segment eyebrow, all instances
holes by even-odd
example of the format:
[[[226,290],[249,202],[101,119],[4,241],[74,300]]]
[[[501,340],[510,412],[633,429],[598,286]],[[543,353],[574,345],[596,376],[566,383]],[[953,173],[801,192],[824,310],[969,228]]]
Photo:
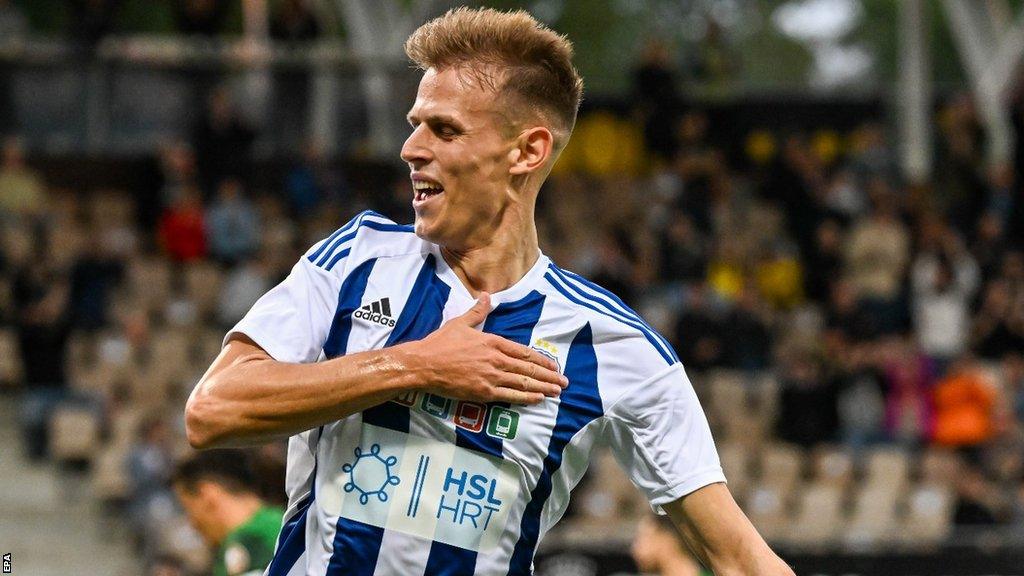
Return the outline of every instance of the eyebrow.
[[[446,114],[432,114],[422,119],[422,122],[426,122],[428,124],[444,123],[452,125],[455,127],[461,128],[465,126],[454,117]],[[411,123],[417,118],[411,113],[406,116],[407,122]]]

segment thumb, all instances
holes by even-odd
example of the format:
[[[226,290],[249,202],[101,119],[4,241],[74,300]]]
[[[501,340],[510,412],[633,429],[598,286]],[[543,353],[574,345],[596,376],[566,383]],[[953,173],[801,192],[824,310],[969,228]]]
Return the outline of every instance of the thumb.
[[[490,296],[487,292],[481,292],[476,303],[467,312],[455,319],[465,325],[472,327],[482,323],[486,318],[491,309]]]

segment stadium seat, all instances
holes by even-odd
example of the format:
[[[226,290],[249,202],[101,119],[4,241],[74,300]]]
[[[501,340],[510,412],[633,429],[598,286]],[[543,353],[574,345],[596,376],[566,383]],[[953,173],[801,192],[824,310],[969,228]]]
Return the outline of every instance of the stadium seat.
[[[13,330],[0,328],[0,388],[6,388],[13,387],[21,383],[23,372],[16,336]]]
[[[718,450],[724,473],[727,479],[730,491],[737,500],[743,501],[751,481],[751,469],[750,454],[745,445],[737,442],[725,442],[718,445]]]
[[[905,546],[916,549],[931,548],[945,541],[952,531],[952,520],[955,504],[955,498],[952,490],[948,485],[922,484],[912,489],[907,499],[907,512],[900,525],[900,540]]]
[[[881,482],[875,482],[863,486],[855,495],[853,509],[843,537],[845,544],[853,549],[876,549],[890,544],[897,535],[897,506],[903,488]]]
[[[849,451],[838,447],[828,446],[817,449],[812,455],[813,479],[815,483],[844,489],[849,486],[853,479],[854,473],[853,458]]]
[[[799,448],[791,445],[779,443],[772,443],[764,447],[761,457],[760,479],[758,484],[777,488],[780,493],[787,494],[799,483],[803,474],[804,460],[804,452]]]
[[[122,444],[113,444],[103,448],[96,457],[92,471],[92,490],[97,499],[105,503],[112,503],[124,501],[128,497],[130,490],[130,484],[125,467],[125,462],[128,452],[127,446]]]
[[[788,495],[780,491],[777,487],[768,485],[761,485],[751,490],[746,501],[746,507],[745,511],[751,521],[765,539],[770,542],[776,542],[783,541],[786,535],[791,528],[791,521],[787,513]]]
[[[827,548],[834,544],[841,531],[843,523],[843,505],[844,489],[836,484],[824,483],[815,483],[801,487],[797,517],[791,522],[789,531],[784,540],[793,547],[818,550]]]
[[[185,269],[186,293],[196,307],[201,318],[209,318],[217,304],[220,293],[220,288],[223,281],[223,274],[215,265],[208,263],[189,263]]]
[[[920,477],[922,483],[933,486],[951,486],[956,478],[960,465],[960,458],[952,450],[935,447],[929,447],[920,458]]]
[[[128,283],[133,289],[133,296],[146,310],[151,312],[163,310],[170,298],[172,283],[172,277],[169,265],[166,260],[153,258],[136,258],[131,261],[128,272]]]
[[[57,408],[50,419],[50,453],[57,462],[90,462],[99,450],[100,444],[100,423],[98,415],[93,411],[85,408],[65,405]]]
[[[888,486],[898,492],[905,488],[909,479],[910,465],[910,460],[905,452],[896,448],[879,448],[869,452],[866,457],[864,481],[867,486]]]

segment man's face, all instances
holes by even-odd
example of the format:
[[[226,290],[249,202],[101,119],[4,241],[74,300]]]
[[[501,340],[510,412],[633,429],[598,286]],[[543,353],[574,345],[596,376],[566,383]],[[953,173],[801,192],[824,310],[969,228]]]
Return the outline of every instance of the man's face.
[[[401,157],[410,166],[416,234],[422,238],[456,250],[468,249],[486,244],[510,199],[508,195],[512,154],[516,141],[506,118],[499,113],[502,105],[494,92],[478,85],[467,73],[456,68],[449,68],[439,72],[430,68],[421,79],[416,100],[407,117],[413,129],[402,148]]]
[[[204,488],[207,483],[201,481],[193,491],[180,484],[174,484],[174,491],[185,512],[190,523],[209,544],[217,545],[222,535],[222,531],[215,512],[217,508],[211,496],[211,491]]]

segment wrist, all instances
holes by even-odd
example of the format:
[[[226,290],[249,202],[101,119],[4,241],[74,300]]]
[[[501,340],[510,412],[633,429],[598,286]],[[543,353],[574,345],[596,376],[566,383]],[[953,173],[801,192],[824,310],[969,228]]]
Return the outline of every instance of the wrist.
[[[387,379],[396,383],[401,392],[415,392],[428,388],[432,382],[427,356],[421,353],[418,342],[409,342],[387,348],[383,351],[389,359],[386,363]]]

